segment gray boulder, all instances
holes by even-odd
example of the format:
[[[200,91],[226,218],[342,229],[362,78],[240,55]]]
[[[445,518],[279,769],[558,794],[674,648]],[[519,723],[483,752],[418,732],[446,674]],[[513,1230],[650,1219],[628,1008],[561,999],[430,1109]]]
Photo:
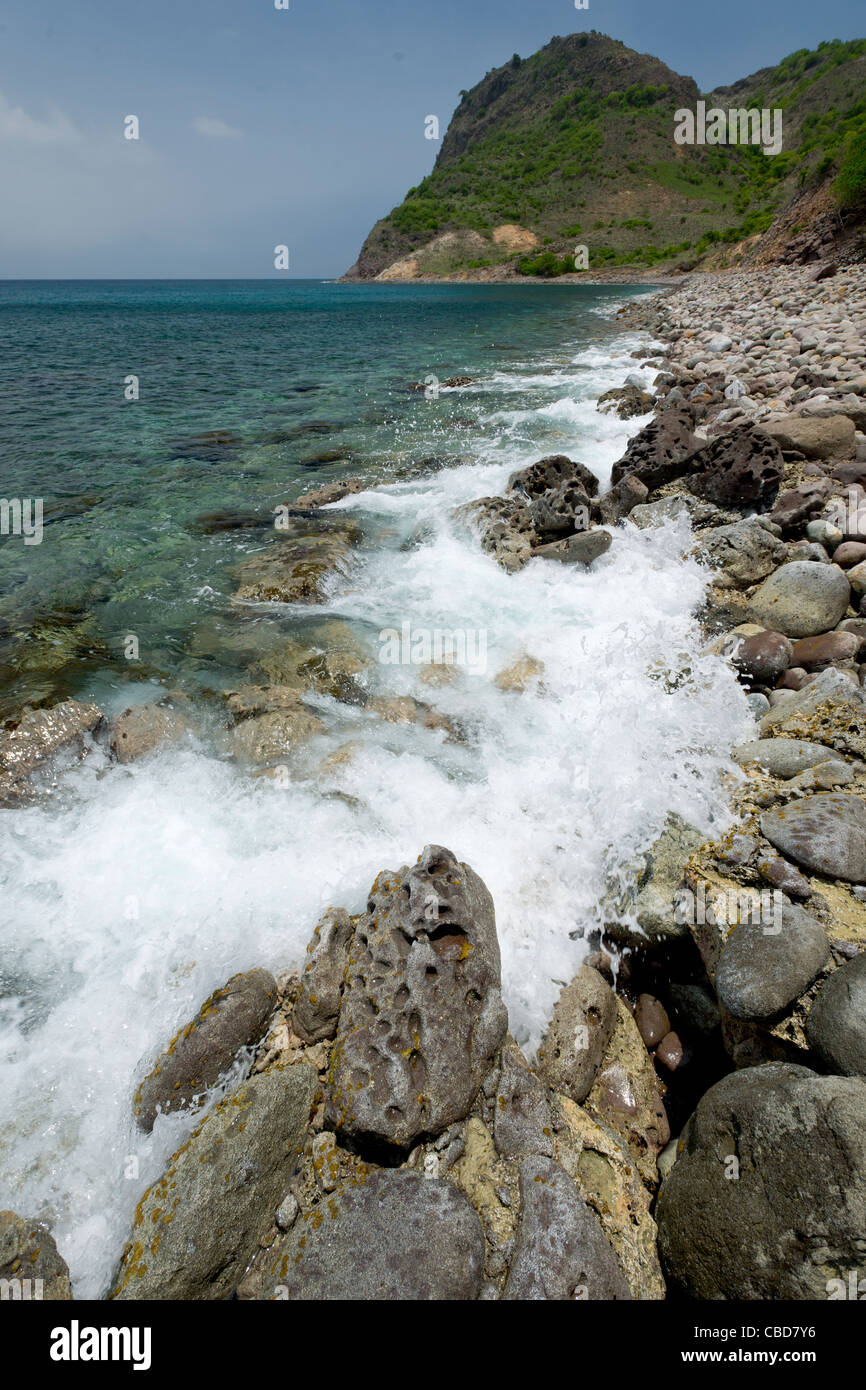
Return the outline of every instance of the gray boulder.
[[[775,810],[764,812],[761,821],[762,832],[781,853],[812,872],[856,883],[866,883],[866,805],[858,796],[842,793],[828,793],[808,796]]]
[[[553,1147],[551,1114],[544,1085],[529,1067],[516,1045],[512,1044],[503,1048],[501,1068],[498,1081],[494,1113],[494,1138],[497,1151],[504,1157],[514,1159],[540,1155],[552,1156]]]
[[[862,953],[834,972],[819,988],[808,1019],[806,1031],[810,1045],[830,1071],[850,1076],[866,1076],[866,953]]]
[[[838,460],[853,459],[855,452],[855,427],[853,421],[840,414],[823,418],[806,417],[789,415],[780,419],[764,421],[762,427],[783,449],[799,452],[812,459],[831,459]]]
[[[782,905],[774,913],[771,921],[746,921],[735,927],[723,947],[716,972],[715,985],[719,1003],[737,1019],[758,1020],[770,1018],[788,1008],[813,982],[829,959],[830,951],[828,939],[822,925],[800,906]]]
[[[763,582],[751,600],[751,608],[756,620],[768,628],[781,632],[790,637],[807,637],[823,633],[834,627],[845,615],[850,600],[850,586],[844,573],[833,566],[806,561],[794,561],[780,567]]]
[[[733,760],[743,767],[754,761],[773,776],[786,780],[827,760],[830,753],[826,745],[793,738],[763,738],[736,746],[732,752]]]
[[[681,1136],[679,1157],[664,1181],[658,1201],[659,1250],[669,1283],[690,1298],[702,1300],[826,1300],[829,1279],[843,1278],[862,1265],[863,1232],[866,1227],[866,1083],[858,1079],[819,1076],[800,1066],[773,1063],[730,1073],[704,1095]]]
[[[745,589],[759,582],[784,563],[788,550],[783,542],[766,529],[755,516],[731,525],[717,527],[702,538],[701,549],[708,563],[721,572],[715,576],[715,582],[721,587]]]
[[[481,879],[447,849],[428,845],[414,867],[381,873],[372,887],[366,915],[358,923],[350,947],[325,1104],[328,1127],[354,1140],[407,1149],[423,1135],[434,1135],[466,1116],[505,1036],[508,1018],[500,994],[501,968],[493,902]]]
[[[343,1185],[328,1196],[326,1214],[318,1208],[304,1213],[289,1233],[268,1255],[260,1298],[267,1300],[339,1301],[465,1301],[479,1298],[484,1272],[484,1237],[479,1219],[462,1192],[451,1183],[406,1170],[379,1169],[365,1179]]]
[[[564,563],[578,563],[588,567],[598,558],[610,549],[613,538],[607,530],[596,528],[585,532],[539,546],[533,549],[532,556]]]
[[[138,1206],[129,1244],[125,1247],[111,1298],[126,1300],[225,1299],[237,1285],[287,1191],[296,1157],[304,1142],[317,1087],[317,1073],[306,1064],[272,1068],[251,1078],[210,1112],[172,1159],[162,1177],[147,1191]]]
[[[596,1215],[581,1197],[566,1172],[553,1159],[529,1158],[520,1165],[520,1214],[511,1266],[502,1297],[505,1301],[630,1300],[631,1294],[620,1265]]]
[[[196,1017],[179,1032],[158,1059],[139,1087],[134,1100],[134,1114],[140,1128],[150,1133],[158,1114],[188,1107],[226,1072],[241,1049],[259,1042],[277,1003],[277,985],[272,975],[262,968],[233,977],[203,1003]]]

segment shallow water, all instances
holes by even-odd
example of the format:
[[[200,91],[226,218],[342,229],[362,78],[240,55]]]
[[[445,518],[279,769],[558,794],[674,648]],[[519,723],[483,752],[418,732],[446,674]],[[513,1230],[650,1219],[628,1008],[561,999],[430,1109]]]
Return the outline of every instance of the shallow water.
[[[687,529],[621,530],[611,551],[586,572],[537,560],[510,577],[452,520],[456,503],[502,490],[510,472],[547,451],[582,459],[605,481],[636,422],[598,414],[594,398],[634,369],[637,338],[620,334],[609,313],[624,292],[507,287],[300,287],[300,307],[280,307],[281,287],[266,285],[209,307],[207,286],[178,307],[165,287],[108,289],[80,290],[85,305],[54,305],[62,407],[41,428],[27,467],[48,496],[50,479],[103,490],[97,510],[49,526],[43,546],[6,558],[10,613],[33,585],[48,606],[71,556],[110,581],[101,601],[79,600],[102,636],[136,625],[157,674],[136,685],[114,658],[83,663],[69,680],[108,709],[181,685],[191,694],[230,683],[256,643],[266,650],[322,619],[340,620],[371,657],[371,694],[412,694],[448,717],[461,734],[385,722],[361,708],[319,699],[327,730],[301,754],[284,784],[250,776],[222,759],[207,738],[132,767],[108,769],[99,751],[64,775],[47,806],[3,813],[0,942],[0,1205],[49,1220],[82,1297],[105,1290],[141,1193],[191,1126],[188,1117],[162,1117],[148,1139],[133,1130],[129,1100],[146,1065],[207,994],[237,969],[296,965],[321,910],[334,903],[358,911],[377,872],[413,861],[425,843],[445,843],[482,875],[495,899],[511,1031],[531,1052],[560,989],[582,959],[606,881],[654,837],[670,809],[708,830],[728,817],[718,778],[730,747],[752,728],[743,696],[723,662],[699,655],[700,637],[691,617],[707,578],[693,560],[683,561]],[[391,479],[403,467],[407,476],[338,504],[362,523],[365,538],[319,608],[231,605],[231,566],[266,538],[236,532],[204,537],[188,531],[189,518],[226,506],[267,508],[345,470]],[[129,418],[112,401],[86,419],[69,376],[84,313],[106,356],[77,374],[102,379],[147,351],[172,399],[139,425],[138,474],[115,465]],[[408,623],[412,632],[448,629],[474,634],[480,659],[448,685],[426,685],[417,664],[382,664],[380,632]],[[342,418],[355,455],[351,464],[306,470],[298,441],[262,443],[264,415],[284,418],[294,385],[317,386],[327,403],[302,400],[293,419]],[[163,442],[207,429],[231,429],[243,438],[231,456],[173,480]],[[205,372],[216,342],[228,376],[203,403],[170,359],[173,346]],[[430,372],[480,375],[477,385],[430,402],[397,388]],[[525,652],[544,664],[541,680],[522,694],[498,688],[495,674]],[[433,454],[466,454],[467,462],[419,473],[417,461]],[[21,361],[35,350],[23,318],[17,323]],[[63,418],[78,464],[68,464],[58,445]]]

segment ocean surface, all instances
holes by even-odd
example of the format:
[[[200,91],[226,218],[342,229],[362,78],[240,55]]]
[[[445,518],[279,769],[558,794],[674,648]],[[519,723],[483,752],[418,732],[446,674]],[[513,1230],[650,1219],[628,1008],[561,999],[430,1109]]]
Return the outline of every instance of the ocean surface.
[[[284,649],[314,648],[328,630],[365,655],[371,695],[414,695],[460,730],[392,723],[323,694],[313,697],[325,728],[278,782],[241,768],[209,734],[120,769],[99,749],[61,774],[41,805],[0,812],[0,1205],[49,1222],[82,1298],[106,1291],[139,1198],[193,1125],[189,1116],[161,1117],[148,1138],[133,1127],[130,1097],[156,1054],[212,990],[238,969],[296,967],[320,913],[331,904],[358,911],[377,872],[413,861],[427,842],[445,844],[482,874],[495,899],[511,1031],[531,1053],[560,990],[582,960],[604,891],[675,810],[705,830],[726,823],[727,748],[752,729],[744,697],[722,661],[702,655],[694,614],[708,576],[689,558],[686,525],[644,532],[628,525],[589,572],[538,561],[508,576],[452,518],[458,503],[503,491],[511,471],[553,452],[584,461],[603,481],[640,423],[598,413],[596,396],[641,367],[630,354],[648,341],[618,327],[614,310],[638,288],[199,282],[0,282],[0,497],[43,499],[42,544],[0,536],[0,717],[60,698],[94,699],[108,714],[179,691],[212,719],[222,691],[262,679]],[[276,543],[274,509],[339,476],[360,476],[372,487],[332,509],[358,522],[362,539],[318,606],[237,603],[237,565]],[[441,686],[425,682],[421,664],[382,662],[382,631],[462,631],[478,659]],[[526,654],[544,667],[522,694],[497,685],[497,673]],[[478,380],[428,397],[410,385],[458,374]],[[138,660],[126,658],[129,635],[138,638]]]

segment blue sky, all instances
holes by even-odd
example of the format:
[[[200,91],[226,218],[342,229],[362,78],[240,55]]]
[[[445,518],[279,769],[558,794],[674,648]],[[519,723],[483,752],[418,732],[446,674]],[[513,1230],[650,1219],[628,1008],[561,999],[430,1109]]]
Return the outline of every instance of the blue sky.
[[[438,115],[443,134],[460,93],[516,52],[526,57],[556,35],[595,27],[695,78],[703,89],[727,83],[823,39],[861,37],[866,29],[860,0],[732,0],[710,4],[705,0],[595,0],[582,12],[569,0],[292,0],[289,9],[277,11],[273,0],[72,0],[5,0],[0,11],[0,278],[262,276],[273,274],[273,246],[289,245],[292,275],[331,277],[349,268],[367,232],[431,167],[439,146],[423,137],[425,116]],[[139,116],[140,140],[123,139],[126,115]]]

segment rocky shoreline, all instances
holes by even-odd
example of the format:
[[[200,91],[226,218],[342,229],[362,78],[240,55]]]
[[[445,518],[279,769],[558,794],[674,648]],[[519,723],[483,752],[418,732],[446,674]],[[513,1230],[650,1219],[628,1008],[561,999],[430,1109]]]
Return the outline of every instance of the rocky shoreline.
[[[535,1060],[525,1057],[507,1030],[493,899],[481,879],[450,847],[426,846],[415,865],[380,872],[359,915],[334,905],[315,929],[301,973],[255,970],[227,981],[152,1062],[129,1106],[146,1133],[160,1112],[209,1105],[200,1123],[142,1198],[109,1295],[113,1299],[665,1299],[825,1299],[862,1264],[866,1187],[866,352],[866,268],[825,266],[700,277],[620,311],[623,324],[646,330],[660,347],[634,354],[658,368],[650,391],[638,375],[600,400],[598,408],[649,421],[632,437],[604,495],[587,465],[556,454],[512,474],[505,494],[464,505],[459,518],[509,573],[536,559],[589,566],[616,543],[619,527],[681,524],[684,543],[714,571],[702,614],[708,651],[730,662],[756,716],[755,738],[734,750],[729,794],[738,824],[714,844],[675,815],[617,892],[612,888],[589,959],[563,989]],[[38,794],[31,782],[58,752],[74,757],[102,738],[119,764],[184,735],[196,718],[179,697],[105,721],[99,709],[74,702],[28,713],[0,746],[4,793],[13,805]],[[344,700],[367,699],[345,650],[296,681],[241,688],[227,698],[232,753],[266,770],[313,731],[300,689],[310,675]],[[322,517],[319,497],[283,552],[241,574],[240,598],[315,597],[320,580],[355,540],[351,521]],[[0,1277],[44,1279],[44,1297],[72,1298],[67,1269],[46,1229],[7,1212],[0,1216]],[[436,710],[380,701],[380,718],[434,720]],[[509,687],[519,691],[538,669],[530,651]]]

